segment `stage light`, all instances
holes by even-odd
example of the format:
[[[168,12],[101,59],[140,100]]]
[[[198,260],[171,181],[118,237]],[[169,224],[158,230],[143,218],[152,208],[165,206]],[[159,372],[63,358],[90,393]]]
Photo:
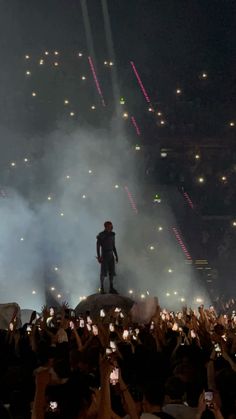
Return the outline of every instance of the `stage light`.
[[[196,160],[200,159],[200,155],[196,154],[195,157]]]
[[[54,268],[54,271],[58,271],[58,267],[56,265]]]
[[[14,167],[16,166],[16,163],[15,162],[11,162],[11,166]]]
[[[173,271],[170,267],[168,270],[168,273],[172,273]]]
[[[120,104],[123,105],[125,104],[125,100],[122,96],[122,98],[120,98]]]
[[[29,55],[25,55],[25,59],[28,59],[26,60],[30,59],[30,56]]]
[[[181,302],[185,302],[185,298],[182,297],[180,300]]]
[[[30,71],[26,71],[26,75],[29,75],[27,76],[31,75],[31,72]]]
[[[126,119],[129,117],[128,113],[126,112],[123,113],[123,118]]]
[[[163,120],[161,120],[160,123],[161,125],[165,125],[165,121]]]
[[[33,289],[32,294],[35,295],[36,293],[35,289],[34,291]]]
[[[84,55],[80,52],[79,54],[78,52],[78,56],[81,57]]]
[[[22,237],[21,236],[20,241],[24,241],[24,238]]]
[[[91,107],[92,110],[95,110],[96,108],[93,104]]]
[[[176,291],[174,291],[174,295],[178,295],[178,292]]]
[[[54,62],[54,66],[56,67],[60,64],[58,62]]]
[[[45,55],[49,55],[49,52],[47,51],[45,51]]]
[[[58,51],[54,51],[54,55],[59,55],[59,52]]]
[[[110,62],[109,65],[112,66],[115,64],[112,62]]]
[[[66,175],[66,179],[70,179],[71,178],[70,175]]]
[[[196,303],[203,303],[203,299],[199,297],[196,298]]]
[[[32,92],[32,96],[35,97],[36,97],[36,92]]]
[[[145,294],[141,294],[140,298],[141,296],[141,299],[144,299],[145,298]]]
[[[60,213],[60,217],[61,215],[63,218],[64,214],[65,213]]]
[[[234,127],[235,126],[235,122],[232,121],[229,123],[230,127]]]
[[[235,228],[236,226],[236,221],[232,221],[234,222],[232,223]]]
[[[51,201],[53,199],[51,198],[53,197],[49,196],[47,197],[48,201]]]
[[[146,293],[149,297],[150,294],[149,291],[147,289]]]
[[[65,105],[69,104],[69,100],[67,99],[65,99],[64,102]]]
[[[159,116],[162,116],[162,112],[158,111],[160,112],[157,112],[158,117]]]
[[[198,180],[199,183],[204,183],[204,178],[203,177],[199,177]]]
[[[83,197],[81,198],[86,199],[86,195],[85,194],[81,196]]]
[[[168,293],[167,291],[166,296],[169,297],[170,295],[169,291]]]
[[[162,225],[161,227],[160,225],[158,228],[158,231],[162,231],[163,229]]]
[[[28,158],[24,158],[24,162],[28,162],[29,161]]]
[[[181,89],[176,89],[176,94],[180,95],[182,93]]]
[[[106,61],[104,61],[104,65],[108,65],[108,62]]]
[[[207,79],[208,76],[206,72],[203,72],[201,76],[203,79]]]
[[[82,80],[86,80],[86,76],[82,76],[81,78]]]
[[[167,157],[167,153],[165,152],[161,152],[161,156],[162,158],[166,158]]]
[[[227,180],[226,176],[222,176],[221,179],[223,182],[227,181]]]
[[[44,63],[44,61],[45,60],[41,59],[40,58],[39,65],[43,65]]]
[[[61,298],[61,294],[58,294],[57,297],[59,300]]]
[[[74,116],[76,114],[73,112],[74,111],[70,112],[70,116]]]
[[[53,291],[55,290],[55,287],[51,287],[50,290]]]
[[[159,194],[156,194],[153,200],[154,203],[161,203],[161,199]]]
[[[151,107],[149,107],[148,110],[150,112],[154,112],[154,109]]]
[[[133,294],[133,290],[129,290],[129,294]]]
[[[140,151],[141,149],[142,148],[138,145],[136,145],[135,148],[136,151]]]
[[[91,169],[89,169],[88,172],[90,174],[92,174],[93,173]]]
[[[119,187],[119,185],[117,183],[115,186],[115,189],[118,189]]]
[[[151,251],[155,250],[155,248],[152,244],[149,248]]]

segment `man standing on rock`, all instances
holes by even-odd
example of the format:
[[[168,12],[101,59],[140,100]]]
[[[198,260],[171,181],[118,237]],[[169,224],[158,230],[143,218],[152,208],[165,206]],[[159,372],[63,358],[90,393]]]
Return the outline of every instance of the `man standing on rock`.
[[[113,281],[115,274],[116,276],[115,269],[115,260],[118,264],[118,256],[115,245],[115,233],[111,230],[113,230],[113,226],[111,221],[106,221],[104,224],[105,229],[97,235],[97,247],[96,245],[97,252],[97,259],[101,266],[100,278],[101,288],[101,294],[105,294],[104,287],[104,283],[105,277],[109,274],[110,289],[109,290],[110,293],[117,294],[117,292],[113,286]]]

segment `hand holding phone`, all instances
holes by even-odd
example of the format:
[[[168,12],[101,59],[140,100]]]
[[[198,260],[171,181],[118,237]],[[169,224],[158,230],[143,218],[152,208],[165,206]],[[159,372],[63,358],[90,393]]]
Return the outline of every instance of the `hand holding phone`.
[[[113,368],[115,369],[111,372],[110,377],[110,382],[112,385],[116,385],[118,383],[119,379],[119,368]]]

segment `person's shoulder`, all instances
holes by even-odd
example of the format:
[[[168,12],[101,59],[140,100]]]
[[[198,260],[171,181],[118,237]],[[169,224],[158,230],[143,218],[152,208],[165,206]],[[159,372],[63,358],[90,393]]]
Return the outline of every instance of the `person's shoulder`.
[[[98,232],[97,238],[102,238],[104,234],[104,231],[103,231],[99,233]]]

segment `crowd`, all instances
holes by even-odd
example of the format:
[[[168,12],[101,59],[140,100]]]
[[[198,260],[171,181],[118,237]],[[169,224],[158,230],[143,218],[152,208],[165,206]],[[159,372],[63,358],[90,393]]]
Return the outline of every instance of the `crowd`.
[[[92,318],[92,314],[88,312],[78,315],[65,304],[61,308],[44,307],[40,316],[33,312],[30,321],[17,330],[14,315],[9,324],[8,330],[0,330],[0,418],[25,419],[61,418],[66,419],[116,419],[120,418],[133,419],[169,418],[182,419],[198,419],[202,418],[229,419],[236,419],[236,314],[228,304],[227,311],[218,311],[212,306],[207,309],[202,306],[196,312],[186,307],[177,313],[162,309],[157,303],[154,315],[146,324],[137,324],[129,313],[124,313],[118,307],[109,311],[101,310],[99,318]]]

